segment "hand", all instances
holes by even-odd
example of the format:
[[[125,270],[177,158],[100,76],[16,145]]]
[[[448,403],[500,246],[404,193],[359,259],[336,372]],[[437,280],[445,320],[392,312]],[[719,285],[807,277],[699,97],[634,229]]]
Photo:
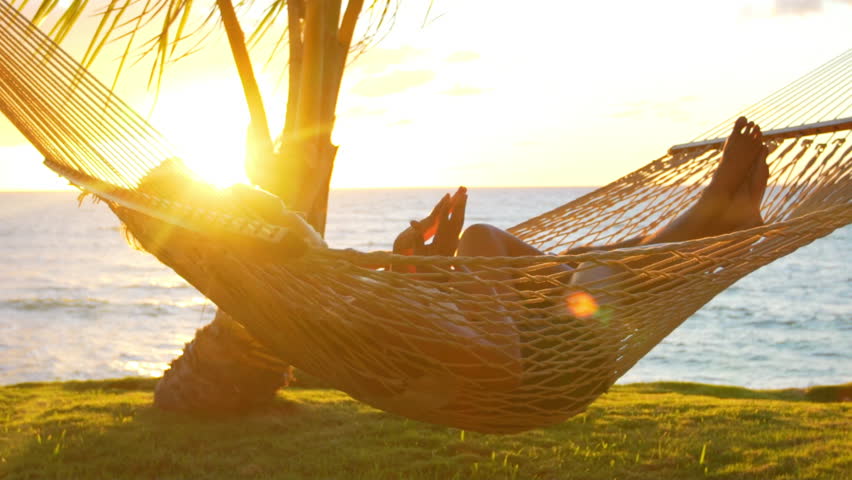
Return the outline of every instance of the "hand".
[[[410,230],[414,233],[419,234],[419,242],[422,243],[428,241],[435,236],[441,220],[447,213],[451,206],[452,198],[449,193],[444,195],[441,199],[435,206],[430,214],[426,217],[419,221],[410,221]]]
[[[438,217],[438,223],[432,244],[433,255],[452,256],[454,255],[458,246],[459,238],[464,223],[467,195],[465,187],[460,187],[450,199],[449,204],[446,208],[442,209]]]
[[[447,194],[443,196],[428,216],[419,221],[411,221],[409,227],[398,235],[394,243],[393,252],[404,255],[418,255],[423,256],[434,255],[453,256],[457,247],[459,235],[463,226],[467,198],[466,187],[461,187],[451,196]],[[413,271],[413,267],[408,267],[405,271]],[[434,238],[431,244],[425,243]]]

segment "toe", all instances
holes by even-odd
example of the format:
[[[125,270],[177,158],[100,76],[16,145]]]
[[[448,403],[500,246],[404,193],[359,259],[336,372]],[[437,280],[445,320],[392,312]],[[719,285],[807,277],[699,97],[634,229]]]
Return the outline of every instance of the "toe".
[[[733,128],[732,134],[736,134],[741,133],[743,128],[747,125],[748,121],[745,116],[740,116],[736,121]]]
[[[749,121],[746,125],[743,133],[747,136],[751,137],[753,133],[754,123],[754,122]]]

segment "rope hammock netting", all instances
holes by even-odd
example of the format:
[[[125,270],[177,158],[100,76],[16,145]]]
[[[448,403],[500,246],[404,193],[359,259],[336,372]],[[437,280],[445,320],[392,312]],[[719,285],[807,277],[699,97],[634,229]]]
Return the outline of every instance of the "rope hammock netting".
[[[270,224],[230,203],[186,194],[174,198],[139,187],[150,172],[176,154],[160,134],[8,4],[0,3],[0,109],[45,157],[45,164],[82,189],[104,199],[144,248],[173,269],[246,328],[266,348],[285,361],[374,406],[415,419],[482,432],[515,432],[555,423],[580,412],[695,311],[741,277],[852,221],[851,145],[846,144],[852,124],[852,49],[743,112],[763,127],[771,178],[760,208],[765,225],[709,238],[580,254],[515,257],[425,257],[329,248],[295,212]],[[558,252],[574,246],[610,244],[656,231],[694,203],[716,168],[732,118],[690,143],[673,147],[666,155],[596,191],[509,229],[520,239],[544,251]],[[608,276],[573,285],[571,273],[551,268],[561,264],[580,265],[579,270],[607,267]],[[484,345],[519,342],[520,359],[494,357]],[[423,273],[409,274],[371,267],[377,265],[415,265]],[[493,323],[512,318],[515,334],[500,334]],[[470,285],[495,287],[495,295],[471,293]]]

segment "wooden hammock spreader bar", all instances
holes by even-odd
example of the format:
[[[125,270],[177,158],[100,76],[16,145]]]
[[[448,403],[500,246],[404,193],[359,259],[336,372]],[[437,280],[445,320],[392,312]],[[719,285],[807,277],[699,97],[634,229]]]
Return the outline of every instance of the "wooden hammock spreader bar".
[[[828,133],[852,129],[852,117],[814,123],[803,125],[783,128],[762,132],[764,140],[778,140],[796,137]],[[726,137],[722,137],[714,139],[675,145],[671,147],[667,152],[671,155],[677,153],[705,148],[713,146],[720,146],[724,144]]]

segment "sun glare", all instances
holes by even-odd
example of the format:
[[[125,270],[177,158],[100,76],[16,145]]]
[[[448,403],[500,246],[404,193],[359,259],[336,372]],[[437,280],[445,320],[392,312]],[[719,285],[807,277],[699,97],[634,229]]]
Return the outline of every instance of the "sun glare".
[[[589,294],[585,292],[575,292],[566,297],[566,305],[570,313],[574,316],[581,319],[589,318],[597,313],[599,309],[597,301]]]
[[[223,95],[222,92],[233,91],[217,81],[211,81],[201,85],[194,85],[190,88],[178,89],[166,97],[161,98],[153,119],[180,151],[183,160],[201,179],[218,187],[226,187],[234,184],[248,182],[244,169],[246,129],[249,122],[245,106],[237,91],[232,95]]]
[[[216,187],[225,188],[238,183],[250,183],[244,172],[242,158],[231,155],[218,155],[214,152],[206,152],[200,155],[189,157],[185,159],[185,164],[204,181]]]

